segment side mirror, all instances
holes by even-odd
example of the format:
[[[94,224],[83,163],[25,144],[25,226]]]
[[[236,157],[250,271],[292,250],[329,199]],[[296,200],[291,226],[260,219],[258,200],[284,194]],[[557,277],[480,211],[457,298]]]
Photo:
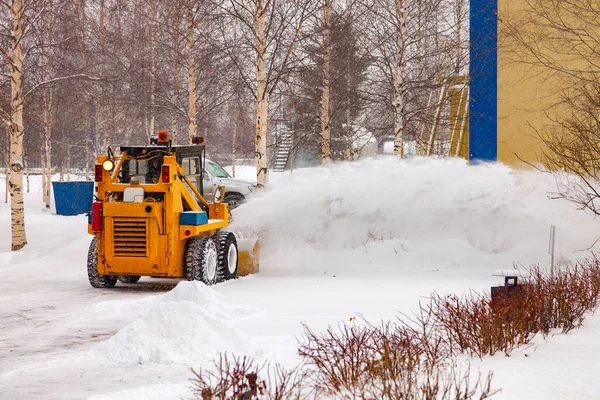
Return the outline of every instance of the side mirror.
[[[226,190],[225,186],[220,185],[218,186],[217,186],[214,192],[213,199],[213,203],[222,203],[224,199]]]

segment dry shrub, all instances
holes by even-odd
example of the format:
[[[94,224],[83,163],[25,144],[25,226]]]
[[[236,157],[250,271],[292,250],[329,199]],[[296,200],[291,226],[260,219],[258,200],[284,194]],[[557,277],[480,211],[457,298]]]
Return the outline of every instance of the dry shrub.
[[[489,295],[482,295],[472,292],[459,298],[453,295],[443,297],[434,293],[425,308],[425,313],[431,316],[432,330],[439,331],[442,336],[446,338],[451,353],[465,353],[482,357],[487,354],[492,355],[500,351],[508,354],[516,347],[530,342],[537,333],[548,335],[552,329],[560,328],[564,334],[581,326],[587,313],[595,311],[600,303],[600,261],[595,258],[584,260],[574,267],[552,274],[543,273],[539,268],[532,269],[532,277],[528,283],[514,288],[507,295],[491,301]]]
[[[528,292],[529,300],[538,306],[537,322],[539,331],[546,336],[552,329],[559,328],[564,333],[581,326],[585,318],[586,313],[595,311],[600,304],[600,262],[597,257],[579,261],[576,266],[554,274],[544,274],[536,267],[532,272],[532,282],[527,286],[531,288]]]
[[[446,338],[450,353],[464,353],[481,357],[487,354],[492,355],[499,351],[508,353],[517,346],[527,343],[532,339],[536,332],[535,325],[531,323],[531,308],[521,293],[506,298],[495,304],[491,303],[489,297],[472,292],[459,298],[453,295],[442,297],[434,293],[427,307],[427,312],[432,315],[433,329],[439,331],[442,336]]]
[[[372,367],[373,361],[377,359],[376,337],[379,333],[369,325],[344,324],[339,325],[337,331],[330,327],[324,334],[316,334],[304,324],[304,341],[300,344],[299,353],[317,373],[311,375],[317,388],[327,388],[333,393],[344,391],[351,392],[367,383],[368,371]]]
[[[475,383],[470,382],[471,370],[461,371],[452,366],[448,368],[446,360],[441,356],[443,347],[440,339],[432,337],[433,333],[428,331],[421,332],[407,325],[386,323],[376,327],[363,320],[361,325],[354,323],[339,325],[337,329],[330,328],[323,334],[316,334],[305,326],[304,336],[300,344],[299,353],[305,360],[311,382],[317,396],[339,399],[486,399],[497,393],[491,389],[491,373],[482,381],[480,375]]]
[[[221,354],[218,360],[214,362],[214,369],[209,371],[201,369],[191,371],[195,377],[191,379],[194,398],[205,400],[240,400],[258,398],[268,400],[299,399],[308,398],[309,390],[305,373],[300,369],[287,370],[278,364],[273,365],[268,363],[258,365],[254,359],[247,357],[228,356],[227,354]]]

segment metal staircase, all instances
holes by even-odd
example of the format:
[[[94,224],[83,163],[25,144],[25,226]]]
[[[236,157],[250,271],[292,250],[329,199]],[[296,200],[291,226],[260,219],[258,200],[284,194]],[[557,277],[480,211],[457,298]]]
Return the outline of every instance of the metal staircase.
[[[293,137],[290,132],[286,132],[281,134],[279,144],[275,161],[273,168],[273,172],[282,172],[286,169],[291,151],[293,142]]]

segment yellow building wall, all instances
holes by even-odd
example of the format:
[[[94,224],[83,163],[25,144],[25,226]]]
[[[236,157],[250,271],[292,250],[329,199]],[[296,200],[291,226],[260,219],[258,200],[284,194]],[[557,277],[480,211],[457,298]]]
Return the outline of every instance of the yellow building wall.
[[[514,21],[515,15],[525,7],[524,0],[499,0],[498,27],[498,128],[497,137],[498,161],[514,166],[522,164],[522,160],[535,163],[541,161],[541,143],[537,137],[536,130],[540,130],[548,122],[542,110],[547,109],[554,99],[552,87],[548,87],[545,81],[543,67],[523,64],[517,58],[520,52],[515,52],[513,46],[520,45],[510,38],[509,28],[501,21]]]
[[[561,110],[559,104],[563,90],[567,89],[565,75],[540,64],[540,59],[533,56],[528,46],[534,46],[545,59],[576,68],[583,68],[586,61],[552,51],[554,43],[543,44],[544,38],[548,38],[544,31],[551,28],[539,26],[544,21],[535,21],[531,13],[531,0],[498,0],[498,75],[497,96],[498,116],[497,141],[498,161],[514,166],[524,166],[523,161],[534,164],[542,161],[544,146],[539,137],[540,132],[549,132],[555,124],[552,119],[560,118]]]

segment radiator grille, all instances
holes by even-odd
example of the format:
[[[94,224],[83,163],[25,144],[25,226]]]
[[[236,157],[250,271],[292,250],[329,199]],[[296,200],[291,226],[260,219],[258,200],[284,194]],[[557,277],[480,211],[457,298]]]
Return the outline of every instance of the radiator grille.
[[[146,218],[113,218],[114,246],[114,255],[120,257],[146,257],[147,253],[147,235]]]

